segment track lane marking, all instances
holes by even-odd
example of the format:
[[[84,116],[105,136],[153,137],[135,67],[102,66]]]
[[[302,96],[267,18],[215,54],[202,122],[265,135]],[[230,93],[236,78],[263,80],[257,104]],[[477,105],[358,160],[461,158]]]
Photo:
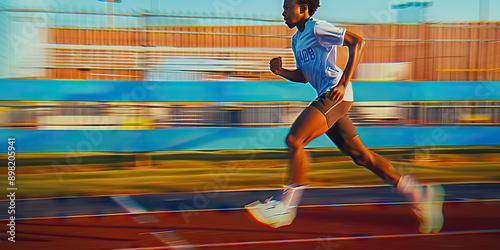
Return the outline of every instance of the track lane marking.
[[[500,233],[500,229],[493,229],[489,230],[475,230],[457,231],[443,232],[436,234],[406,234],[384,235],[353,236],[335,237],[318,238],[308,239],[300,239],[278,240],[256,241],[235,242],[221,243],[198,244],[180,245],[175,246],[175,249],[204,248],[202,247],[226,247],[246,245],[280,244],[281,243],[305,243],[309,242],[330,241],[352,240],[365,239],[385,239],[396,238],[419,237],[433,237],[455,235],[473,234],[492,233]],[[168,249],[173,247],[166,247],[163,246],[159,247],[130,248],[114,249],[117,250],[133,250],[131,249],[140,250]]]
[[[83,215],[68,216],[48,217],[21,218],[16,218],[16,220],[44,220],[49,219],[72,218],[84,218],[91,217],[114,216],[124,216],[131,215],[154,214],[173,213],[196,212],[206,212],[227,211],[231,211],[246,210],[243,206],[242,208],[224,208],[210,209],[176,210],[154,211],[149,211],[130,213],[113,213],[105,214]],[[360,206],[383,205],[404,205],[411,204],[411,202],[380,202],[378,203],[349,203],[335,204],[313,205],[299,205],[299,208],[316,208],[329,207]],[[453,203],[475,203],[500,202],[500,199],[480,199],[476,200],[460,200],[444,201],[444,204]],[[0,222],[9,220],[7,219],[0,219]]]

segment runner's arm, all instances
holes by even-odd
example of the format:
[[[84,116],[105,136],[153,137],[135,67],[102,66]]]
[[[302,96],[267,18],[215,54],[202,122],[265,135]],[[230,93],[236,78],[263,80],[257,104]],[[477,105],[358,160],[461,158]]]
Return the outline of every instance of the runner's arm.
[[[356,34],[349,31],[346,31],[344,38],[344,45],[348,47],[349,52],[349,56],[347,64],[344,70],[344,73],[340,81],[345,87],[349,81],[350,81],[359,62],[365,46],[365,42],[362,37]]]
[[[275,57],[277,58],[273,58],[270,62],[270,69],[273,73],[282,77],[288,80],[295,82],[307,83],[308,81],[306,77],[304,75],[301,69],[290,70],[282,68],[282,61],[281,57]]]

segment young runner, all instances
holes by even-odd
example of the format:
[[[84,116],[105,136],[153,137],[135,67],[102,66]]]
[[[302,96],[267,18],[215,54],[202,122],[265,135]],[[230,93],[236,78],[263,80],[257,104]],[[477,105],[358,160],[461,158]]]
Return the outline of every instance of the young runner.
[[[327,22],[311,18],[319,6],[319,0],[284,0],[282,17],[289,28],[297,27],[297,31],[292,38],[292,47],[296,60],[297,69],[291,70],[283,68],[281,58],[273,58],[270,62],[270,69],[273,73],[291,81],[305,83],[309,82],[318,93],[318,97],[299,116],[293,124],[286,138],[286,143],[291,154],[288,175],[288,182],[284,189],[283,194],[280,200],[267,199],[264,203],[257,201],[247,205],[246,209],[256,221],[275,228],[291,224],[295,217],[298,204],[301,198],[305,185],[304,179],[308,166],[309,157],[303,148],[315,138],[325,133],[341,151],[350,156],[356,164],[367,168],[408,197],[412,202],[412,209],[420,221],[420,232],[424,233],[439,232],[443,224],[442,206],[444,195],[444,191],[440,185],[422,185],[410,175],[401,175],[390,163],[387,159],[369,150],[364,146],[347,114],[353,102],[353,93],[350,81],[362,54],[365,42],[361,37],[343,28],[337,27]],[[336,52],[337,46],[348,46],[349,56],[347,64],[343,72],[336,64]]]

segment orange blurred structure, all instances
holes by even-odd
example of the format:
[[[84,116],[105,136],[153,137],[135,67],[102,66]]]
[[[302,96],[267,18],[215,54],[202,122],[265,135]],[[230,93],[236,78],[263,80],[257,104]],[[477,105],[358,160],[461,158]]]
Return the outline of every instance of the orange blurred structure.
[[[48,41],[49,63],[43,66],[48,72],[47,79],[123,80],[147,80],[144,72],[169,71],[198,72],[203,80],[211,79],[216,80],[234,76],[240,79],[264,80],[277,79],[267,69],[268,61],[274,56],[283,56],[285,67],[294,67],[294,60],[290,45],[290,37],[296,32],[283,25],[265,25],[261,26],[180,26],[106,29],[68,28],[48,28]],[[339,25],[361,35],[368,41],[361,63],[382,63],[403,62],[412,64],[409,80],[448,81],[500,80],[500,22],[482,22],[480,23],[428,23],[411,25],[391,24]],[[339,66],[343,67],[346,61],[346,49],[339,49]]]

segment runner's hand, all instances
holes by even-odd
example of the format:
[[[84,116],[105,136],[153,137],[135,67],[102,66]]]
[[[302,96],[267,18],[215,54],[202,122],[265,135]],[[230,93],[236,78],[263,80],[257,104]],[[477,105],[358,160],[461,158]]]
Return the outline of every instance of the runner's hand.
[[[271,60],[269,64],[270,65],[270,69],[274,74],[279,75],[280,75],[282,68],[282,58],[280,57],[276,57]]]
[[[342,101],[345,93],[345,87],[342,81],[338,83],[338,85],[327,93],[328,97],[336,103]]]

